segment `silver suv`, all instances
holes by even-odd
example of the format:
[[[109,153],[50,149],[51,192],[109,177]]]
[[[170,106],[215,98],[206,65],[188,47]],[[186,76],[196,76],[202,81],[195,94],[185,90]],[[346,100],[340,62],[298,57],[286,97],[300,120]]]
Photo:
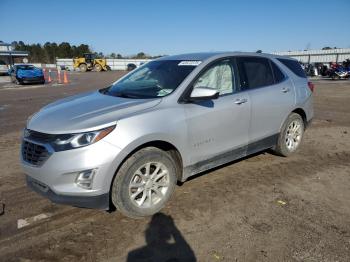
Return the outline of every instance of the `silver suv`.
[[[170,197],[178,181],[183,181],[196,174],[263,150],[272,149],[279,155],[287,156],[297,150],[300,145],[305,129],[313,116],[312,96],[313,86],[307,79],[298,62],[292,59],[264,54],[234,52],[230,53],[199,53],[164,57],[147,63],[131,72],[107,88],[66,98],[46,106],[30,118],[24,131],[21,153],[21,160],[29,187],[53,201],[80,207],[105,209],[116,208],[126,215],[132,217],[149,216],[159,211]]]

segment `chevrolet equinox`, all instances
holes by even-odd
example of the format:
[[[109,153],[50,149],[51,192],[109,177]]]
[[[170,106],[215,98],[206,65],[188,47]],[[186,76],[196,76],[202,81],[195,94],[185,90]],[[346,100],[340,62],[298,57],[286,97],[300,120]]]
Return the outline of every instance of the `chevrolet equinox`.
[[[219,53],[198,53],[163,57],[144,64],[106,88],[66,98],[47,105],[28,119],[21,147],[21,163],[26,174],[27,185],[35,191],[55,202],[81,207],[104,209],[116,208],[126,215],[134,218],[152,215],[160,210],[170,198],[178,181],[182,182],[194,175],[257,152],[269,149],[282,156],[288,156],[299,148],[305,130],[313,116],[312,96],[313,86],[307,79],[298,61],[290,58],[256,53],[223,52]]]

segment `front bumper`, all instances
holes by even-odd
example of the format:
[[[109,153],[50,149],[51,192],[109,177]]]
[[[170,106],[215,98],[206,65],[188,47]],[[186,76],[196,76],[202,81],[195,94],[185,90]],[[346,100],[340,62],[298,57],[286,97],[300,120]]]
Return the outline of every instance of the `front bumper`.
[[[21,152],[21,162],[23,170],[27,175],[27,183],[30,188],[56,203],[66,204],[75,206],[91,208],[108,209],[109,205],[109,193],[111,182],[116,171],[115,160],[121,149],[105,141],[101,140],[94,144],[84,147],[71,150],[56,152],[51,152],[50,156],[39,166],[32,165],[25,161]],[[86,189],[81,187],[76,184],[77,173],[88,169],[96,169],[91,189]]]
[[[64,204],[73,206],[87,208],[98,209],[109,210],[109,194],[107,193],[100,195],[86,197],[84,196],[75,196],[63,195],[57,194],[53,191],[46,185],[34,179],[27,175],[26,178],[27,186],[36,192],[52,201],[52,202],[60,204]]]
[[[25,84],[36,83],[44,83],[45,81],[44,77],[42,76],[38,77],[27,77],[19,78],[18,76],[17,80],[21,83]]]

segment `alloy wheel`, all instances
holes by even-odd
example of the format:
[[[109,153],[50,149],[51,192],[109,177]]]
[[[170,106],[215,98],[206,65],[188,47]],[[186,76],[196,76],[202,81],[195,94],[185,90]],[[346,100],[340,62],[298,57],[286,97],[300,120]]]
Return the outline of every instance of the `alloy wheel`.
[[[129,195],[131,202],[135,205],[140,208],[148,208],[153,206],[160,202],[165,196],[168,190],[170,185],[170,181],[169,172],[165,165],[159,162],[149,162],[137,169],[137,171],[133,175],[130,181],[129,186]]]

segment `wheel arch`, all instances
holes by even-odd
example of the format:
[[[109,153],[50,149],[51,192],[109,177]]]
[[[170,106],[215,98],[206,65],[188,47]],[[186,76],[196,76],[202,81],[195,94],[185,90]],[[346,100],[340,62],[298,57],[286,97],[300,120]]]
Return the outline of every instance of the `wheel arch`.
[[[296,108],[296,109],[292,111],[292,113],[296,113],[299,114],[302,118],[304,125],[304,127],[307,127],[307,119],[306,112],[301,108]]]
[[[282,132],[284,125],[290,114],[294,113],[299,114],[302,118],[304,125],[305,129],[306,128],[308,124],[307,117],[305,110],[299,107],[297,108],[296,108],[287,115],[286,116],[284,120],[280,125],[279,130],[279,132]]]
[[[176,163],[177,167],[177,179],[181,181],[183,164],[182,157],[179,150],[171,143],[167,141],[163,140],[156,140],[148,142],[147,142],[140,145],[135,148],[124,158],[122,162],[119,166],[118,169],[123,164],[126,159],[136,152],[144,148],[149,147],[155,147],[169,153],[170,155]]]

